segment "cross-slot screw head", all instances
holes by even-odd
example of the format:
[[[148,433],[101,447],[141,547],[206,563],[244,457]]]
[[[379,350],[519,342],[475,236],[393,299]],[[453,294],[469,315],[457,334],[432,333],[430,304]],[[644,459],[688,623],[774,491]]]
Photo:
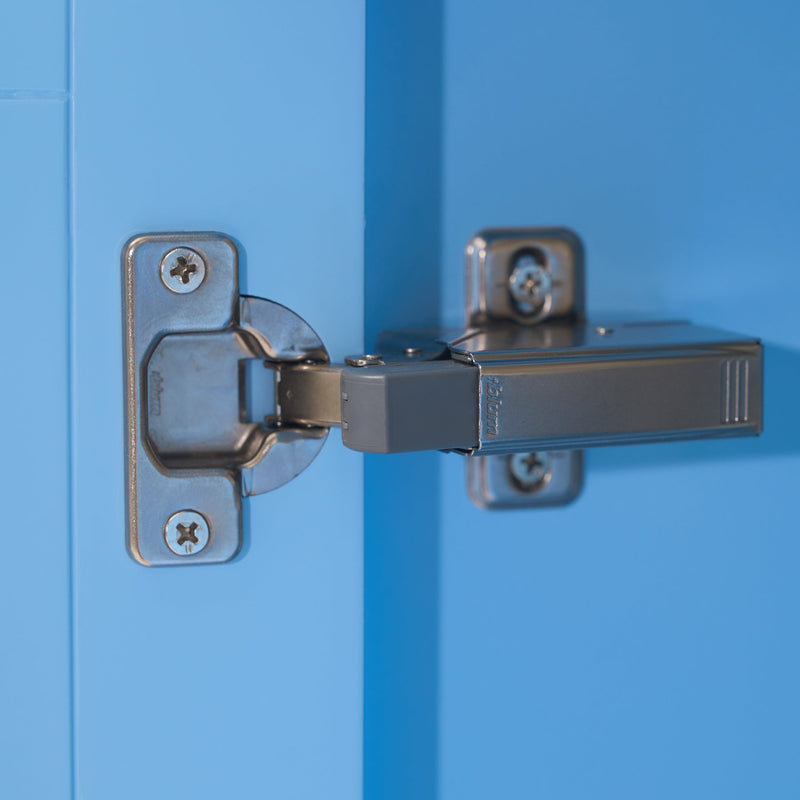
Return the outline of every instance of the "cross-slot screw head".
[[[206,273],[206,265],[202,256],[196,251],[190,248],[180,247],[169,251],[163,258],[160,265],[160,273],[162,282],[171,291],[178,294],[185,294],[195,291],[203,283]]]
[[[187,509],[172,514],[165,524],[164,535],[167,546],[176,554],[182,556],[189,556],[197,554],[205,548],[210,538],[210,527],[205,517],[197,511]]]
[[[552,291],[552,275],[545,265],[541,263],[532,252],[523,252],[515,260],[512,271],[509,277],[509,291],[514,302],[520,312],[530,315],[540,312],[545,306]]]
[[[548,453],[540,452],[530,452],[528,453],[516,453],[509,456],[509,469],[513,485],[521,492],[532,493],[540,490],[548,483],[552,474],[552,461]]]

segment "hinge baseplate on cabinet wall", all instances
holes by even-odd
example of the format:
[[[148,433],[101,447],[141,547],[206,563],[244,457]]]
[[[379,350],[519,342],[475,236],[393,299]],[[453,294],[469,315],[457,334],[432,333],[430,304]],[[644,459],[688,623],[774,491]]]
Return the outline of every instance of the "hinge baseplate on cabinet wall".
[[[762,348],[759,340],[683,322],[589,323],[584,318],[584,264],[581,240],[564,228],[491,229],[475,234],[466,247],[466,321],[463,329],[412,329],[381,334],[375,353],[352,356],[334,365],[318,336],[301,317],[278,303],[238,293],[238,250],[232,239],[216,233],[167,233],[136,236],[124,248],[127,403],[128,543],[132,555],[143,565],[219,563],[234,558],[242,543],[241,498],[274,490],[303,472],[322,447],[332,426],[340,427],[344,445],[365,452],[452,451],[467,455],[467,486],[475,503],[487,508],[526,508],[565,504],[578,496],[583,480],[582,448],[591,446],[759,434],[762,426]]]

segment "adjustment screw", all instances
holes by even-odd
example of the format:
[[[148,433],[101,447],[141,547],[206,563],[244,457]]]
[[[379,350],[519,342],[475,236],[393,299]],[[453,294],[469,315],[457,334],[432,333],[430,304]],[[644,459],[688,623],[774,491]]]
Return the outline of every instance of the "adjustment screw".
[[[191,510],[181,510],[171,515],[165,524],[164,535],[166,543],[172,552],[181,556],[189,556],[197,554],[205,548],[210,538],[210,527],[205,517],[197,511]]]
[[[532,493],[540,490],[548,483],[552,474],[552,461],[548,453],[541,452],[532,452],[528,453],[517,453],[509,456],[509,469],[513,485],[520,491],[527,493]]]
[[[509,277],[509,291],[517,307],[522,313],[531,314],[541,311],[550,296],[552,289],[552,276],[546,267],[538,261],[532,253],[523,253],[517,257],[514,263],[514,267]]]
[[[202,256],[195,250],[184,247],[180,247],[169,251],[163,258],[160,265],[160,273],[162,282],[170,291],[180,294],[185,294],[193,292],[203,283],[206,273],[206,265]]]

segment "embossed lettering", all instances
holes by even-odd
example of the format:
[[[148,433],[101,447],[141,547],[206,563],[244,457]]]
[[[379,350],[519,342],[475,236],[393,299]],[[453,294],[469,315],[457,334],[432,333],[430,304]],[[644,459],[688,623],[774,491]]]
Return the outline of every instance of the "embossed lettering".
[[[160,372],[153,370],[150,374],[149,399],[149,412],[151,416],[161,416],[161,396],[163,392],[163,378]]]
[[[484,410],[486,433],[489,436],[497,436],[499,433],[500,412],[502,403],[502,384],[499,378],[495,376],[488,376],[484,382],[485,404]]]

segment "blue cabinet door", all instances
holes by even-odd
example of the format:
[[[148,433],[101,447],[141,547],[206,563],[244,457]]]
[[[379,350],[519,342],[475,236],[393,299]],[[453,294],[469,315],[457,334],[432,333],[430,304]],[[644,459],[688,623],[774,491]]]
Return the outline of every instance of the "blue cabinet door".
[[[361,348],[363,288],[364,3],[261,3],[101,2],[78,0],[70,5],[42,3],[17,6],[2,31],[0,106],[3,146],[3,344],[6,373],[21,390],[5,397],[4,505],[10,507],[2,597],[2,720],[0,796],[48,798],[359,798],[362,778],[362,459],[334,441],[294,485],[249,507],[245,557],[222,568],[144,569],[125,550],[121,249],[131,234],[156,230],[211,229],[224,231],[242,243],[242,289],[280,300],[308,317],[336,355]]]
[[[142,569],[124,550],[119,252],[126,239],[139,231],[209,229],[224,231],[242,244],[244,292],[278,299],[310,319],[333,353],[359,345],[362,333],[363,259],[363,3],[142,3],[108,4],[89,0],[76,3],[73,86],[75,487],[74,498],[75,771],[78,797],[217,797],[359,798],[361,782],[362,544],[362,469],[360,457],[333,442],[301,480],[249,507],[247,554],[225,568]]]
[[[0,578],[0,797],[67,797],[71,771],[71,662],[69,560],[69,386],[68,363],[68,160],[66,144],[68,109],[66,62],[66,15],[62,3],[45,2],[12,12],[14,25],[0,24],[0,344],[6,387],[1,400],[3,458],[0,462],[0,496],[3,504],[2,571]],[[33,40],[39,43],[38,55],[31,47]]]

